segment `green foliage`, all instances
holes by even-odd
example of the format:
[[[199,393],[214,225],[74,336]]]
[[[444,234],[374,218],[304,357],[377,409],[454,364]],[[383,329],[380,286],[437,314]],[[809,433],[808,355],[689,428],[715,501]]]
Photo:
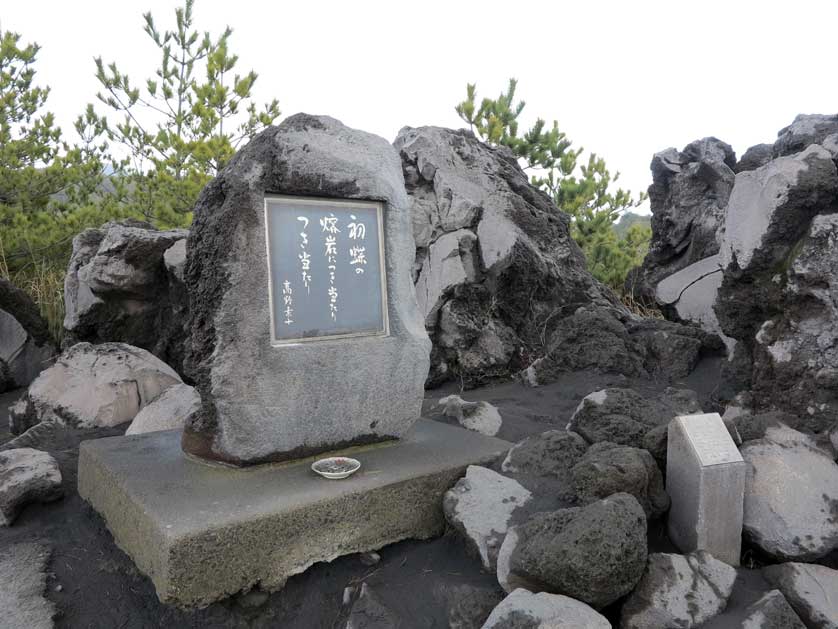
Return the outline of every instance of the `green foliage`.
[[[636,199],[630,192],[613,186],[620,173],[611,174],[603,159],[592,153],[582,160],[583,148],[574,149],[571,142],[554,121],[550,126],[540,117],[530,129],[519,135],[518,119],[525,106],[525,101],[516,101],[517,80],[510,79],[507,90],[494,99],[484,97],[477,106],[476,84],[468,84],[466,99],[455,107],[459,116],[481,140],[492,146],[507,146],[523,162],[525,171],[531,171],[531,182],[549,195],[557,206],[571,216],[573,237],[585,254],[591,271],[596,277],[616,290],[622,290],[627,272],[642,261],[651,233],[641,228],[631,231],[623,239],[616,236],[612,226],[622,213],[641,204],[646,199],[642,192]]]
[[[103,89],[97,98],[108,108],[103,114],[89,104],[74,125],[80,141],[72,146],[63,140],[52,114],[45,109],[49,88],[35,85],[38,44],[22,44],[19,34],[0,31],[0,273],[31,293],[56,334],[60,333],[63,314],[62,284],[74,236],[84,229],[128,217],[148,220],[162,228],[189,225],[192,209],[202,188],[229,160],[237,148],[281,115],[276,99],[260,108],[250,99],[257,73],[236,74],[238,57],[230,51],[231,28],[214,37],[193,28],[193,0],[176,9],[173,29],[159,31],[150,12],[144,15],[144,27],[160,62],[140,88],[115,64],[95,59],[96,76]]]
[[[96,96],[114,115],[123,117],[115,123],[104,114],[95,119],[110,140],[127,151],[128,156],[119,166],[119,174],[125,185],[127,205],[148,219],[164,227],[189,225],[191,211],[201,189],[230,159],[239,145],[270,124],[281,114],[276,99],[258,110],[250,95],[258,74],[252,71],[243,75],[233,74],[239,57],[229,51],[229,41],[232,31],[228,26],[217,38],[193,28],[193,0],[187,0],[184,6],[175,9],[175,29],[160,32],[151,13],[144,14],[144,30],[153,44],[160,59],[153,78],[148,78],[140,88],[112,62],[107,64],[99,56],[95,60],[97,77],[104,90]]]

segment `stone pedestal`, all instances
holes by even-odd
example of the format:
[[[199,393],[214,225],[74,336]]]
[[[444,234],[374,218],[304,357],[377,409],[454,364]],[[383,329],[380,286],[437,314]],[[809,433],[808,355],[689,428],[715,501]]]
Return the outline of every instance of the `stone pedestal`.
[[[676,417],[668,426],[667,490],[672,502],[668,520],[668,528],[671,539],[685,553],[703,549],[718,559],[734,566],[739,566],[743,518],[743,505],[746,465],[719,415],[714,413]]]
[[[425,539],[443,533],[442,495],[464,474],[468,464],[486,465],[507,452],[510,443],[433,421],[421,419],[404,439],[344,451],[362,462],[361,470],[344,481],[325,480],[310,470],[311,459],[285,464],[270,464],[237,469],[196,460],[181,452],[179,431],[170,431],[87,441],[80,448],[78,488],[80,495],[101,514],[119,546],[153,582],[161,601],[184,607],[204,606],[257,584],[266,589],[279,589],[291,575],[300,573],[316,562],[329,561],[345,554],[374,550],[407,538]]]

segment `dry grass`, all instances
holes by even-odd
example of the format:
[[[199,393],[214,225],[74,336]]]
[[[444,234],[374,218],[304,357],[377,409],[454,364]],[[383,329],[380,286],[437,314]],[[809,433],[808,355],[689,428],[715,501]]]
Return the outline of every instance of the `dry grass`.
[[[19,271],[10,271],[6,258],[1,237],[0,240],[0,276],[8,280],[13,284],[26,292],[38,306],[42,317],[46,320],[50,333],[59,345],[63,334],[64,304],[64,279],[66,270],[63,266],[59,268],[43,259],[38,259],[33,255],[30,260]]]
[[[665,318],[658,308],[648,306],[633,298],[633,296],[627,293],[619,294],[621,302],[633,313],[644,318],[663,319]]]

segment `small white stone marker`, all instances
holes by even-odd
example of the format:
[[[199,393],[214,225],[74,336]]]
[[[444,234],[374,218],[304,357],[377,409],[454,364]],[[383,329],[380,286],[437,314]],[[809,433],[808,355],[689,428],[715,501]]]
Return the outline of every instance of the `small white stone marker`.
[[[716,413],[675,417],[668,428],[667,473],[666,488],[672,502],[668,518],[668,530],[672,541],[685,553],[704,549],[718,559],[734,566],[739,566],[743,520],[743,506],[746,465],[720,416]]]

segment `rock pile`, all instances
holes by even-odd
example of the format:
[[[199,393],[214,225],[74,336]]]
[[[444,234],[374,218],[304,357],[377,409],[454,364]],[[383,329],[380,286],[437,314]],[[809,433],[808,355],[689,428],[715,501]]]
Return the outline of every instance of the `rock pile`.
[[[87,229],[76,236],[65,282],[65,348],[79,342],[122,342],[145,349],[181,372],[186,338],[184,325],[188,306],[183,276],[187,230],[158,231],[151,224],[133,220],[107,223],[98,229]]]
[[[417,250],[414,272],[417,297],[433,345],[429,386],[457,378],[470,385],[525,369],[525,379],[531,384],[550,383],[558,372],[586,368],[635,376],[681,377],[692,370],[701,352],[716,350],[718,341],[697,329],[635,318],[587,270],[583,255],[570,236],[568,217],[542,192],[531,185],[510,150],[485,146],[469,132],[430,127],[401,129],[395,143],[402,160],[406,188],[413,202],[413,227]]]
[[[650,189],[653,240],[642,268],[631,278],[636,294],[657,302],[670,319],[696,321],[710,332],[722,332],[730,354],[726,378],[731,396],[739,391],[752,391],[755,410],[781,409],[806,420],[803,427],[813,431],[827,430],[838,418],[838,309],[833,296],[838,292],[838,168],[838,115],[802,115],[779,132],[776,142],[750,148],[737,163],[730,147],[711,137],[693,143],[681,152],[670,149],[656,155],[652,163],[653,183]]]

